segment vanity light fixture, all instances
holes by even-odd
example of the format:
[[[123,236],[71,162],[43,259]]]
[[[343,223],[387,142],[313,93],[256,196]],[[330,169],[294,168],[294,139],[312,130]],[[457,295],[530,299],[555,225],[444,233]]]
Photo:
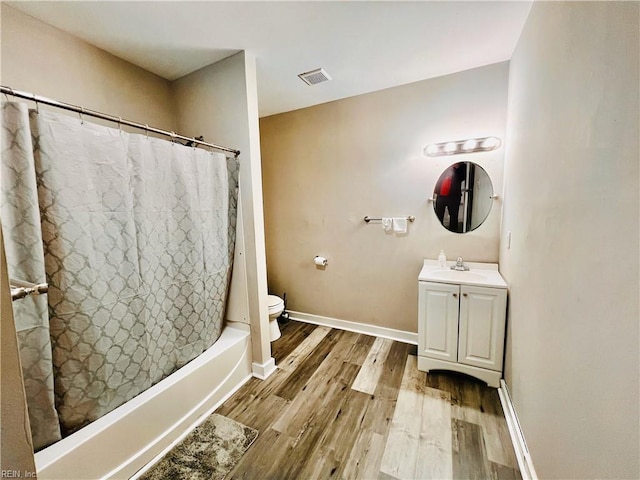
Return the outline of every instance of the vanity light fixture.
[[[495,150],[501,146],[501,140],[496,137],[483,137],[481,138],[469,139],[431,144],[424,148],[424,154],[431,157],[469,153]]]

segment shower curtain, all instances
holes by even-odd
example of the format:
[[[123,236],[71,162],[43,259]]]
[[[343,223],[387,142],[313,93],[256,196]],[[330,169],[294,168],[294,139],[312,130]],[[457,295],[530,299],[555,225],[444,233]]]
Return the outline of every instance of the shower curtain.
[[[73,117],[50,112],[30,113],[30,121],[44,256],[40,258],[49,284],[48,307],[55,390],[55,404],[63,434],[68,434],[116,408],[187,363],[215,342],[221,332],[235,238],[238,165],[236,159],[226,159],[224,155],[85,122]],[[5,200],[15,192],[3,190],[3,213],[14,206]],[[21,348],[21,356],[26,348],[46,350],[46,344]],[[33,424],[40,425],[43,420],[29,413]],[[21,248],[21,252],[38,259],[34,251]],[[51,436],[41,446],[57,440]]]
[[[33,150],[29,124],[29,114],[26,103],[2,103],[2,118],[0,188],[0,215],[5,245],[7,266],[10,279],[36,283],[46,282],[44,257]],[[54,383],[47,303],[47,295],[27,296],[13,303],[13,308],[26,396],[29,400],[28,407],[33,442],[36,449],[54,442],[61,438],[58,416],[54,404]]]

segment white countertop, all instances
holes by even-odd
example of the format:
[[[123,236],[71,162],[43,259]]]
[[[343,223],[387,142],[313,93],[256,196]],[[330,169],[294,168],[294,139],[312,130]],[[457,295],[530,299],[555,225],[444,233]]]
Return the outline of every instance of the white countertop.
[[[420,272],[418,280],[422,281],[453,284],[460,285],[470,285],[497,288],[507,288],[507,284],[498,271],[498,264],[492,263],[485,263],[465,262],[465,265],[469,267],[470,271],[459,271],[451,270],[450,266],[455,265],[455,261],[447,261],[447,269],[439,269],[437,260],[425,259],[422,270]]]

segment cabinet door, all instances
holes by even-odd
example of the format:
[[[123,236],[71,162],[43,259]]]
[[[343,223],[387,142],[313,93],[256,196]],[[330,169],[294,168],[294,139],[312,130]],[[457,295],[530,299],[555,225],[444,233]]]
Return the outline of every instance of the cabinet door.
[[[502,372],[504,344],[506,306],[506,289],[501,289],[471,286],[461,286],[459,347],[458,362],[460,363]]]
[[[454,362],[457,360],[459,293],[460,286],[426,282],[419,282],[419,324],[418,355]]]

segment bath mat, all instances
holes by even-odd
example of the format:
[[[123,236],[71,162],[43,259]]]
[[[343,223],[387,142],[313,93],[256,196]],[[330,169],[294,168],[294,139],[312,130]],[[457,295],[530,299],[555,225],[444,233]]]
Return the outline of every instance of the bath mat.
[[[167,479],[178,480],[204,480],[223,479],[235,466],[249,447],[257,437],[258,431],[228,418],[217,414],[213,414],[176,446],[148,471],[141,476],[139,480],[163,480]]]

